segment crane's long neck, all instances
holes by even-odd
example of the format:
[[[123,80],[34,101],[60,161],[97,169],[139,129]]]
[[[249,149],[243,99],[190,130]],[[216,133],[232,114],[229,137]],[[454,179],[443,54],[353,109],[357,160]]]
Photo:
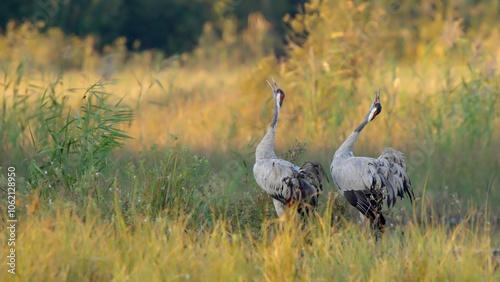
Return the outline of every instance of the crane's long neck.
[[[274,150],[275,137],[278,120],[279,114],[279,109],[276,102],[274,108],[274,113],[273,118],[271,124],[262,140],[257,147],[256,152],[256,160],[263,159],[276,158]]]
[[[334,156],[334,158],[338,156],[343,156],[345,155],[352,156],[352,149],[359,137],[361,132],[368,123],[368,115],[361,123],[350,135],[346,140],[339,148],[336,152]]]

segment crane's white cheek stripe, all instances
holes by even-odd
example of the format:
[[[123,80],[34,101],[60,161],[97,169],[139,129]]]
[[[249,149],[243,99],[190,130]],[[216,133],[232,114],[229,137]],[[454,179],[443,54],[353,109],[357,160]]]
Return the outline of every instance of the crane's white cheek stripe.
[[[373,110],[372,108],[372,112],[371,110],[368,120],[369,121],[371,121],[374,116],[375,113],[377,109],[375,107]]]

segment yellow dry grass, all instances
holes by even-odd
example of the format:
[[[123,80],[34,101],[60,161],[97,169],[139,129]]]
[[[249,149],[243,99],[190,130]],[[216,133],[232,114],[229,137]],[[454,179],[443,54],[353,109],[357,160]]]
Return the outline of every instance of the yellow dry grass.
[[[74,207],[57,201],[52,209],[33,213],[23,219],[18,230],[17,261],[17,274],[13,280],[58,281],[66,280],[79,281],[107,281],[111,280],[128,281],[182,281],[186,280],[209,281],[333,281],[397,281],[448,280],[497,281],[500,277],[498,257],[493,256],[488,229],[463,223],[449,231],[441,225],[418,225],[412,224],[394,229],[389,228],[382,241],[376,242],[365,226],[347,222],[331,225],[329,215],[319,215],[312,221],[304,224],[292,216],[285,221],[264,221],[259,235],[253,235],[247,230],[233,230],[227,220],[219,219],[209,228],[188,228],[189,215],[173,218],[161,216],[153,220],[139,216],[126,226],[119,212],[111,222],[98,217],[90,206],[83,218],[76,215]],[[6,272],[6,264],[0,266],[0,277],[4,282],[14,277]],[[6,254],[6,236],[0,239],[1,252]]]

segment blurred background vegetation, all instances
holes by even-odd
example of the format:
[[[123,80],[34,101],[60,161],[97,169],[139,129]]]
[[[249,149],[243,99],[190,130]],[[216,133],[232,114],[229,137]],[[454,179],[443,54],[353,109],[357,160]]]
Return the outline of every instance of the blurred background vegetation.
[[[69,229],[101,230],[104,238],[131,241],[135,227],[151,221],[151,236],[157,247],[164,246],[162,229],[189,230],[189,240],[204,242],[215,237],[234,254],[235,249],[251,250],[239,258],[253,263],[248,274],[279,278],[285,271],[303,279],[336,277],[325,264],[324,272],[301,271],[308,265],[297,263],[295,271],[273,264],[274,260],[266,257],[273,245],[259,245],[255,241],[283,239],[283,251],[288,251],[288,239],[303,235],[292,233],[290,238],[272,237],[267,220],[276,217],[270,198],[256,185],[252,173],[255,148],[269,125],[272,113],[271,92],[265,80],[274,76],[286,95],[276,138],[276,154],[298,163],[308,159],[319,160],[327,169],[335,151],[365,115],[376,88],[381,88],[382,114],[365,129],[355,148],[355,154],[376,157],[384,147],[391,146],[405,153],[413,186],[418,199],[417,204],[402,203],[388,215],[392,223],[401,223],[420,240],[407,262],[416,266],[413,278],[445,280],[482,274],[496,275],[490,259],[488,271],[479,268],[483,261],[455,273],[458,261],[440,240],[450,234],[447,226],[481,222],[468,234],[473,237],[471,245],[498,246],[498,224],[500,220],[500,107],[500,4],[497,0],[413,1],[265,1],[232,0],[158,1],[85,1],[81,0],[9,1],[0,2],[0,165],[4,168],[14,165],[18,171],[19,213],[30,218],[58,242],[66,241],[65,258],[73,258],[79,237],[63,237],[50,222],[60,222]],[[354,223],[358,219],[329,182],[317,208],[325,241],[341,242],[343,217]],[[90,268],[80,269],[81,261],[71,260],[72,266],[61,272],[64,262],[54,263],[49,270],[33,267],[36,263],[25,258],[23,267],[48,279],[71,277],[126,277],[119,263],[111,275],[107,266],[91,260],[84,262]],[[445,246],[435,258],[441,263],[428,262],[420,254],[429,237],[437,243],[430,248]],[[126,250],[117,242],[116,249],[108,250],[89,235],[87,249],[102,248],[102,252],[134,252],[141,246],[132,244]],[[357,271],[361,274],[372,271],[392,258],[390,250],[382,263],[369,255]],[[419,221],[446,226],[437,233],[417,232]],[[178,260],[179,267],[161,271],[180,272],[201,267],[193,260],[194,266]],[[30,254],[44,247],[33,238],[23,251]],[[127,256],[129,263],[146,272],[147,267]],[[430,276],[414,276],[431,266],[435,266]],[[394,279],[399,281],[408,270],[402,265]],[[6,202],[2,201],[0,219],[5,220]],[[35,237],[27,227],[20,232],[27,238]],[[310,255],[311,261],[321,261],[325,254]],[[260,260],[266,260],[270,270],[260,269]],[[352,246],[358,254],[366,242]],[[5,172],[0,177],[2,188],[7,181]],[[443,260],[449,273],[442,277]],[[238,239],[249,245],[239,249]],[[477,235],[486,230],[487,240]],[[118,237],[106,232],[117,230]],[[356,265],[354,256],[347,264]],[[215,272],[206,277],[220,278]],[[260,250],[254,257],[253,246]],[[494,276],[480,276],[487,281]]]
[[[126,45],[129,49],[138,50],[157,49],[163,51],[169,56],[180,53],[193,50],[197,45],[205,23],[209,22],[213,23],[215,33],[221,36],[226,21],[230,20],[238,32],[244,29],[247,24],[248,17],[251,13],[260,12],[272,26],[277,50],[281,49],[284,42],[285,26],[281,19],[287,14],[295,15],[306,1],[302,0],[257,1],[257,2],[238,0],[195,0],[191,1],[171,0],[160,1],[152,0],[143,1],[115,0],[108,1],[100,0],[47,0],[20,1],[8,0],[0,3],[0,25],[5,29],[8,22],[13,21],[20,23],[27,22],[33,24],[43,21],[43,26],[41,30],[45,32],[51,28],[58,27],[67,35],[74,35],[81,37],[92,35],[96,38],[92,46],[99,49],[121,37],[126,38]]]

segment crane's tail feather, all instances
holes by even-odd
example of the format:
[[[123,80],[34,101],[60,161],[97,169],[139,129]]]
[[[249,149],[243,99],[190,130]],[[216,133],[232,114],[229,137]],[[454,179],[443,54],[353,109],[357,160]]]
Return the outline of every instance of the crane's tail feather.
[[[415,197],[411,186],[411,182],[408,175],[404,155],[403,153],[394,149],[389,147],[390,148],[385,148],[379,158],[380,163],[379,168],[379,173],[386,179],[387,197],[387,205],[390,206],[395,204],[396,199],[395,194],[402,199],[407,195],[412,203]]]
[[[328,176],[327,175],[324,169],[321,164],[314,162],[310,161],[306,161],[302,166],[300,169],[301,172],[305,174],[311,184],[320,190],[324,190],[322,188],[322,181],[323,177],[329,182]]]
[[[394,163],[400,166],[405,172],[407,171],[405,161],[404,154],[401,152],[394,149],[390,147],[386,147],[383,151],[379,158],[380,159],[385,159],[392,163]]]
[[[286,203],[288,206],[298,204],[298,210],[301,215],[308,214],[314,209],[318,202],[319,193],[322,189],[322,178],[325,177],[328,179],[322,166],[318,163],[308,161],[296,172],[294,172],[291,176],[285,177],[282,181],[290,188],[291,194],[291,199]]]
[[[296,172],[291,176],[284,178],[283,181],[290,189],[292,192],[292,196],[290,200],[286,205],[290,206],[298,204],[298,211],[301,215],[308,214],[314,209],[318,202],[319,192],[317,188],[312,185],[309,181],[307,176],[302,172]]]

